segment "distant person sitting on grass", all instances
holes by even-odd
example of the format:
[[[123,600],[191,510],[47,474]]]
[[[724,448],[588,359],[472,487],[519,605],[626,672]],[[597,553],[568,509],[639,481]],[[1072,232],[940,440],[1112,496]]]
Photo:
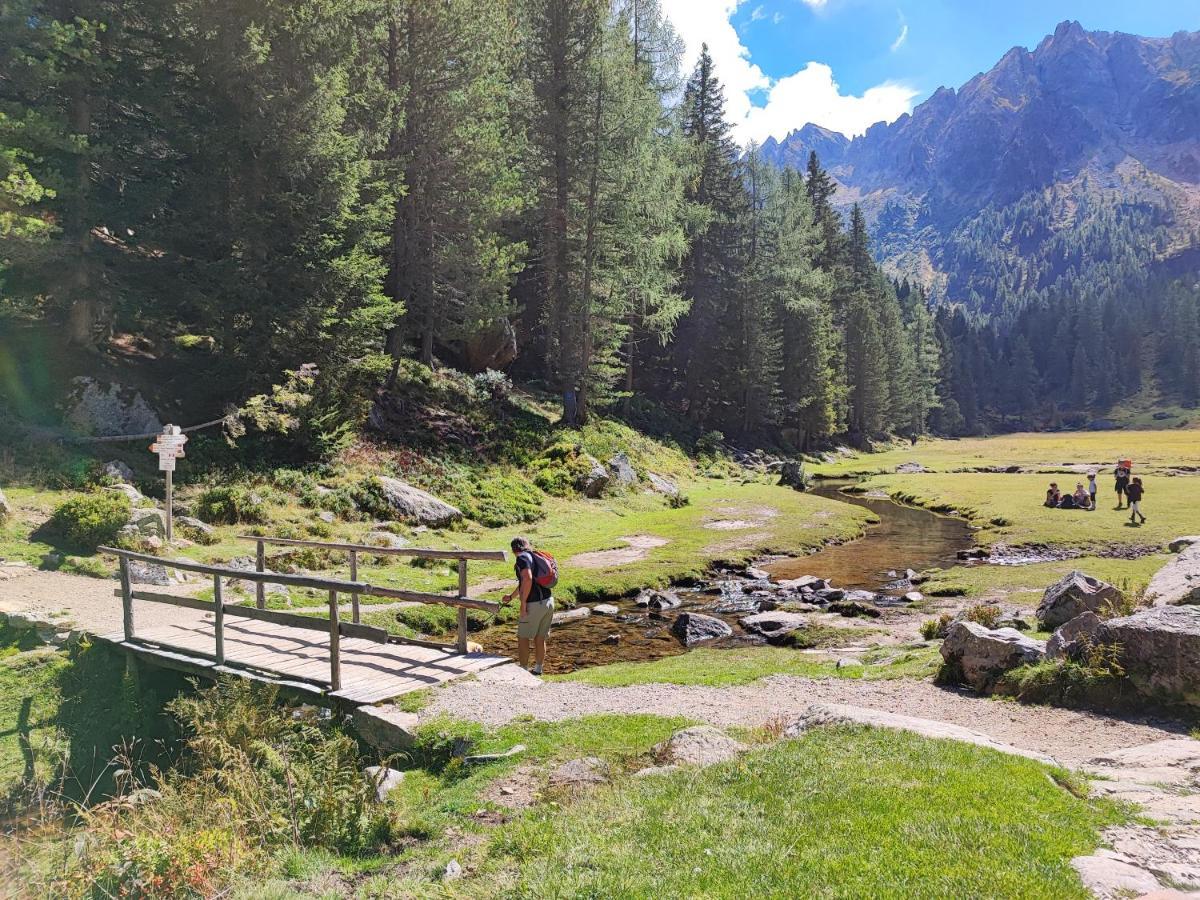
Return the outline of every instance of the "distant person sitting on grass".
[[[1134,477],[1126,489],[1126,494],[1131,512],[1130,522],[1136,524],[1136,519],[1139,518],[1142,525],[1146,522],[1146,517],[1141,513],[1140,503],[1144,494],[1144,487],[1140,477]]]
[[[531,670],[534,675],[542,675],[546,654],[546,642],[551,629],[554,610],[554,602],[551,591],[557,580],[557,568],[552,556],[535,550],[527,538],[518,537],[511,540],[511,547],[516,557],[514,569],[518,580],[518,587],[502,599],[506,604],[519,596],[520,612],[517,630],[518,644],[518,659],[522,668],[528,668],[531,640],[534,645],[535,664]]]
[[[1047,491],[1044,506],[1048,508],[1057,508],[1060,504],[1062,496],[1057,484],[1052,482]]]
[[[1089,496],[1090,510],[1095,511],[1097,504],[1097,495],[1098,487],[1096,479],[1098,474],[1094,471],[1088,473],[1088,483],[1087,487]]]
[[[1088,491],[1081,481],[1076,486],[1073,496],[1075,508],[1085,510],[1090,509],[1090,499]]]

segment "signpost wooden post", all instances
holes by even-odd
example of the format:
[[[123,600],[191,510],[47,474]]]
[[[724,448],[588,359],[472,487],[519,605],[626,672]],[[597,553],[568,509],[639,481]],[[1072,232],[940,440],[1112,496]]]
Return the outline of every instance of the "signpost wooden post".
[[[150,451],[159,454],[159,469],[165,473],[166,517],[166,540],[170,543],[173,539],[173,474],[176,459],[185,457],[184,446],[189,438],[181,432],[180,427],[168,424],[164,426],[163,432],[156,438],[156,442],[149,447]]]

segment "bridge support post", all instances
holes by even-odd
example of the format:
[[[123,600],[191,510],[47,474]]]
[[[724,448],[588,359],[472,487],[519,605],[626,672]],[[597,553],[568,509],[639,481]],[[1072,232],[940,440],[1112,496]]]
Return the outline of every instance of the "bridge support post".
[[[123,630],[125,641],[133,640],[134,635],[133,600],[128,558],[122,556],[119,561],[120,578],[122,597]]]
[[[264,541],[258,539],[256,550],[256,571],[261,573],[265,571],[265,546]],[[261,581],[256,583],[255,589],[256,595],[256,607],[259,609],[265,609],[265,584]]]
[[[341,689],[340,669],[340,638],[337,590],[329,590],[329,609],[330,635],[331,691],[337,691]]]
[[[350,580],[356,582],[358,581],[358,563],[357,550],[349,550]],[[360,623],[360,595],[356,592],[351,594],[352,614],[352,621],[355,625]]]
[[[215,660],[217,666],[223,666],[225,662],[225,656],[223,626],[224,620],[224,607],[222,593],[221,575],[213,575],[214,597],[214,624],[215,646]]]
[[[468,625],[467,608],[459,606],[457,612],[457,647],[458,653],[463,654],[467,653],[468,635]],[[459,599],[466,599],[467,593],[467,560],[459,558],[458,563],[458,593]]]

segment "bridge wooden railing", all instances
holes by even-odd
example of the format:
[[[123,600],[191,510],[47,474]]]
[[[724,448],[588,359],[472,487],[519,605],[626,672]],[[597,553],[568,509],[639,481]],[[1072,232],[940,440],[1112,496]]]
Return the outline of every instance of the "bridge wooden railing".
[[[357,624],[360,620],[360,594],[364,593],[369,595],[422,603],[450,605],[458,608],[457,631],[457,648],[465,654],[467,646],[467,610],[472,608],[492,612],[499,610],[498,604],[468,598],[467,561],[505,561],[507,557],[504,551],[437,550],[414,548],[381,548],[363,544],[306,540],[253,535],[240,535],[238,539],[256,542],[256,568],[259,573],[265,570],[266,545],[297,547],[346,553],[348,557],[350,581],[357,581],[359,555],[378,556],[405,556],[418,558],[453,560],[457,562],[458,592],[456,597],[373,586],[369,590],[351,593],[352,621]],[[265,591],[261,582],[256,585],[256,605],[261,609],[265,607]]]
[[[449,596],[372,586],[353,577],[349,581],[306,575],[294,575],[264,571],[263,543],[280,543],[376,553],[383,551],[365,545],[329,544],[262,537],[251,537],[259,542],[258,571],[163,558],[111,547],[99,547],[100,552],[116,556],[119,560],[124,639],[132,642],[136,637],[133,610],[134,599],[211,612],[214,618],[214,658],[217,666],[226,666],[224,642],[225,617],[229,615],[276,623],[303,629],[328,632],[330,644],[330,686],[335,692],[341,688],[340,657],[340,637],[362,638],[380,643],[412,643],[441,649],[445,644],[396,637],[380,628],[364,625],[359,622],[357,597],[365,595],[454,606],[459,608],[456,648],[459,653],[467,653],[467,608],[473,608],[495,613],[499,604],[466,598],[466,559],[505,559],[502,551],[470,551],[386,550],[390,554],[459,559],[459,595]],[[131,561],[167,566],[212,577],[214,600],[210,602],[196,598],[133,590],[129,565]],[[328,620],[265,608],[263,588],[267,583],[328,592]],[[256,584],[257,603],[254,607],[224,602],[222,579],[250,581]],[[354,600],[354,621],[347,623],[340,620],[338,594],[349,594]],[[355,555],[351,566],[357,575],[357,560]]]

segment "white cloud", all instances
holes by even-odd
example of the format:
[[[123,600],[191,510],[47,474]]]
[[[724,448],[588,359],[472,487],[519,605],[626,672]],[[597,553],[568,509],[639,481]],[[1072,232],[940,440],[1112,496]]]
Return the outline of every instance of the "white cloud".
[[[902,24],[901,30],[898,36],[890,47],[891,52],[896,52],[906,41],[908,37],[909,29],[907,24]]]
[[[776,25],[780,24],[785,18],[782,12],[776,11],[772,16],[772,23]]]
[[[751,60],[749,51],[742,43],[730,19],[745,0],[663,0],[662,7],[687,47],[687,68],[693,66],[703,44],[707,42],[718,76],[725,88],[727,117],[733,125],[735,138],[743,144],[773,136],[779,138],[809,122],[852,136],[863,133],[870,125],[880,121],[892,121],[910,110],[918,91],[900,83],[888,82],[869,88],[860,96],[842,94],[828,65],[812,61],[793,74],[773,81]],[[751,101],[752,93],[766,91],[765,105],[756,107]],[[824,6],[828,0],[802,0],[815,10]]]
[[[751,11],[750,22],[756,22],[767,17],[763,5],[759,5]]]

